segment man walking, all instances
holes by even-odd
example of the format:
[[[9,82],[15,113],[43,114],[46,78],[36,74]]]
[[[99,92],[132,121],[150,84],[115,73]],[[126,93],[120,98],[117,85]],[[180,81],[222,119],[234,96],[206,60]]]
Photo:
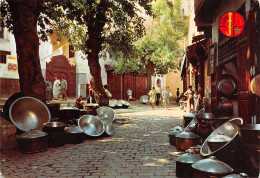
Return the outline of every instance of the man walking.
[[[161,97],[161,91],[160,84],[158,83],[155,89],[156,93],[156,104],[158,108],[159,106],[160,99]]]
[[[62,98],[63,100],[67,100],[67,94],[66,96],[67,86],[67,82],[63,76],[61,79],[60,85],[61,83],[61,92]]]

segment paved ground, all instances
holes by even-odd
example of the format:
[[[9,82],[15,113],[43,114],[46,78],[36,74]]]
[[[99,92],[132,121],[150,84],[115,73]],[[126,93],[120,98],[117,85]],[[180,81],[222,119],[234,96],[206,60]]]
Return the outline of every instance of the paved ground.
[[[110,177],[175,177],[175,160],[179,153],[174,146],[169,145],[168,133],[172,127],[182,123],[182,117],[185,113],[176,105],[171,105],[170,110],[165,110],[162,108],[157,108],[152,112],[151,106],[141,104],[135,101],[132,106],[128,109],[115,110],[118,114],[114,123],[116,134],[111,137],[105,137],[94,139],[86,139],[82,144],[74,145],[65,144],[65,146],[57,148],[50,148],[46,151],[40,153],[30,154],[22,154],[16,149],[4,151],[0,153],[0,177],[11,178],[20,177],[24,178],[31,177]]]

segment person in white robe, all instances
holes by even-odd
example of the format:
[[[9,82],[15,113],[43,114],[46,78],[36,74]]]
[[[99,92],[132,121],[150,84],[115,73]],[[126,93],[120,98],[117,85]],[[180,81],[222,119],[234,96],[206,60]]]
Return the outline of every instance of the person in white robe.
[[[54,99],[58,99],[57,98],[60,92],[61,88],[60,89],[61,85],[60,87],[60,81],[56,76],[55,79],[53,86],[53,95]]]

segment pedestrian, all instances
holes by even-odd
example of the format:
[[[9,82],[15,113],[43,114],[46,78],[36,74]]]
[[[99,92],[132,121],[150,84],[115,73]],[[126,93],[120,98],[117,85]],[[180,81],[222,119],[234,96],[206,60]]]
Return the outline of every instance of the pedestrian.
[[[156,104],[158,108],[159,106],[160,99],[161,97],[161,91],[160,84],[158,83],[155,89],[156,93]]]
[[[180,102],[179,101],[179,94],[180,96],[179,88],[177,88],[176,95],[177,96],[176,103]]]
[[[55,81],[54,79],[53,88],[53,99],[57,99],[59,94],[60,94],[61,90],[60,85],[60,80],[56,77],[54,77]]]
[[[193,99],[194,97],[194,103],[196,103],[197,102],[199,98],[199,94],[197,90],[194,92]]]
[[[108,98],[111,98],[112,96],[112,95],[108,89],[107,90],[107,85],[104,85],[105,93]]]
[[[50,81],[46,81],[46,97],[47,103],[50,103],[50,100],[52,100],[53,94],[52,87],[52,83]]]
[[[156,100],[156,94],[155,87],[152,87],[151,91],[150,89],[148,96],[149,94],[150,98],[149,102],[150,102],[152,106],[152,110],[154,110],[154,104]]]
[[[67,94],[66,96],[67,86],[67,82],[63,76],[61,79],[60,86],[61,84],[61,93],[60,94],[62,95],[62,99],[65,100],[67,100]]]
[[[94,96],[94,91],[91,83],[89,86],[89,96],[87,102],[90,103],[96,103]]]
[[[131,99],[132,101],[132,90],[129,88],[128,87],[127,94],[128,98],[128,102],[130,102]]]
[[[193,97],[194,99],[194,106],[195,110],[194,108],[195,112],[197,112],[197,109],[199,105],[199,98],[200,96],[198,91],[196,90],[194,93]]]
[[[80,109],[85,109],[85,105],[84,102],[80,102],[82,101],[82,96],[80,95],[78,99],[77,99],[75,103],[75,107],[76,107]]]
[[[162,93],[163,105],[164,105],[166,110],[168,110],[169,106],[170,96],[171,98],[172,94],[169,89],[169,86],[168,86],[166,87],[165,87]]]
[[[194,91],[193,92],[192,88],[191,84],[188,88],[188,90],[184,93],[184,97],[185,95],[188,99],[187,98],[188,111],[191,112],[192,110],[193,107],[194,109],[194,97],[193,99]]]

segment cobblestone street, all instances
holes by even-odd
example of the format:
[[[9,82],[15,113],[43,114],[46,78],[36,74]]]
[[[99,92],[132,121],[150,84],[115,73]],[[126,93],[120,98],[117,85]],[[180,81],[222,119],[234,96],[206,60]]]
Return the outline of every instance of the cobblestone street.
[[[50,148],[46,151],[40,153],[30,154],[22,154],[16,149],[8,150],[1,152],[0,162],[1,172],[0,177],[10,178],[21,177],[86,177],[156,177],[175,177],[175,160],[179,152],[177,151],[175,147],[170,145],[168,134],[171,128],[182,123],[182,117],[185,113],[176,105],[171,104],[170,109],[165,111],[161,106],[152,111],[150,105],[143,105],[135,101],[129,109],[122,109],[116,110],[117,116],[114,122],[116,134],[111,137],[104,137],[93,139],[86,139],[82,144],[74,145],[66,144],[65,146],[57,148]]]

